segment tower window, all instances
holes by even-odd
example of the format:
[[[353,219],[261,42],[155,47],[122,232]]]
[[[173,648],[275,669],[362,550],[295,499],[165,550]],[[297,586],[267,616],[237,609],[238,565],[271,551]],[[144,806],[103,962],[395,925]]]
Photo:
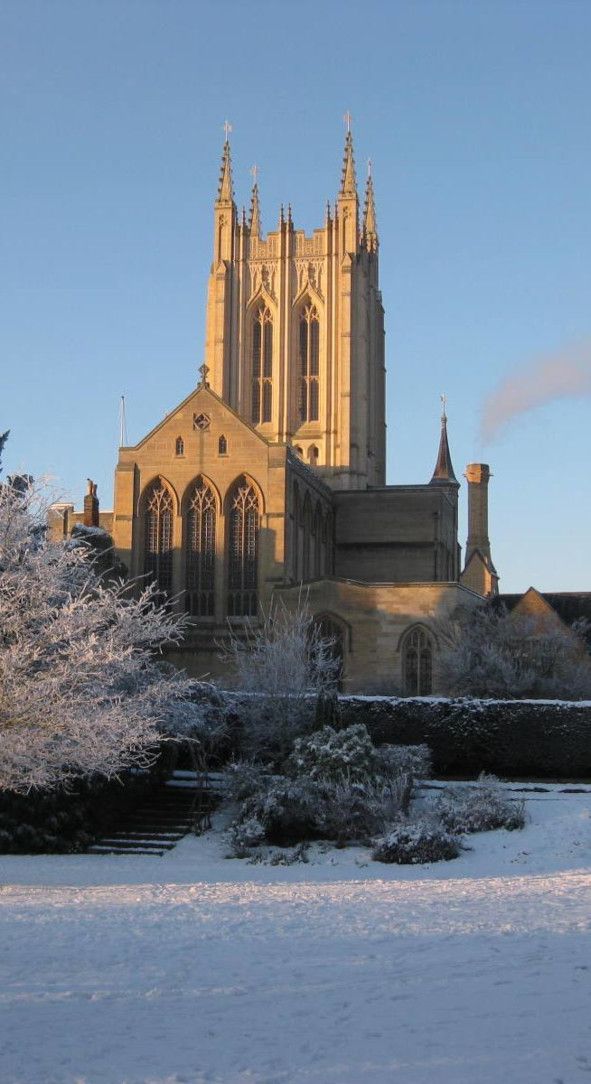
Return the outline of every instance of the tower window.
[[[255,315],[252,328],[252,373],[251,396],[251,420],[254,425],[272,421],[272,373],[273,351],[273,326],[271,314],[267,308],[260,307]]]
[[[245,476],[238,480],[231,493],[229,502],[228,561],[228,613],[229,617],[256,616],[258,607],[258,550],[259,528],[259,508],[257,495]]]
[[[432,676],[433,658],[432,643],[426,632],[420,628],[413,628],[405,636],[402,648],[402,665],[404,696],[421,696],[430,695],[432,690]]]
[[[220,435],[218,442],[218,454],[223,456],[227,455],[227,451],[228,447],[227,443],[227,439],[224,435]]]
[[[300,317],[299,328],[299,417],[301,423],[317,421],[319,417],[319,320],[317,309],[310,304],[305,307]]]
[[[311,466],[318,466],[319,452],[318,447],[311,445],[308,450],[308,456],[309,462]]]
[[[176,440],[175,445],[175,452],[176,456],[184,456],[184,443],[183,438],[179,436]]]
[[[161,481],[157,480],[152,485],[145,496],[144,529],[144,573],[154,580],[163,593],[169,594],[172,589],[172,542],[173,502],[171,494]]]
[[[214,494],[211,488],[201,476],[196,481],[188,503],[185,524],[186,581],[185,606],[187,613],[197,617],[210,617],[214,615],[215,599],[214,591],[215,585],[216,508]]]

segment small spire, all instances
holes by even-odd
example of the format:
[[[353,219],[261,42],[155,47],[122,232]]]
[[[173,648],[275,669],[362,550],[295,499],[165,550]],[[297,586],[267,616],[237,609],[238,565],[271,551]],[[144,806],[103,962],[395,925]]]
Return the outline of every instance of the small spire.
[[[280,206],[279,225],[280,229],[284,224],[284,207],[283,202]]]
[[[447,432],[446,396],[442,394],[441,398],[442,406],[440,440],[436,464],[430,484],[443,484],[459,486],[453,468],[449,446]]]
[[[346,133],[340,192],[340,196],[357,196],[357,191],[353,144],[351,129],[351,115],[348,111],[344,117],[347,131]]]
[[[257,180],[258,172],[258,166],[254,165],[250,171],[253,177],[253,185],[251,195],[251,204],[249,225],[252,236],[260,237],[261,227],[261,223],[259,199],[259,193]]]
[[[331,207],[330,200],[327,200],[326,206],[325,219],[325,224],[328,225],[331,223]]]
[[[227,202],[232,203],[234,199],[232,175],[231,157],[230,152],[229,134],[232,130],[232,127],[227,120],[224,124],[225,140],[223,149],[218,190],[218,202]]]
[[[371,252],[376,252],[378,245],[378,238],[373,181],[371,166],[371,158],[368,161],[368,171],[365,194],[365,201],[363,217],[363,238],[367,249]]]

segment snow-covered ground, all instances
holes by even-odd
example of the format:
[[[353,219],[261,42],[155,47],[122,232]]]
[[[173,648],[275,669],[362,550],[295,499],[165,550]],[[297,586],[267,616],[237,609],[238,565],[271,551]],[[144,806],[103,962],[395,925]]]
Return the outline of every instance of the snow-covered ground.
[[[166,857],[8,856],[0,858],[0,1012],[2,1084],[300,1084],[357,1084],[364,1081],[421,1084],[570,1084],[591,1079],[591,792],[566,795],[554,788],[527,796],[530,822],[524,832],[497,832],[470,837],[471,850],[455,861],[415,869],[373,864],[363,849],[312,851],[309,865],[264,866],[226,859],[219,833],[186,839]]]

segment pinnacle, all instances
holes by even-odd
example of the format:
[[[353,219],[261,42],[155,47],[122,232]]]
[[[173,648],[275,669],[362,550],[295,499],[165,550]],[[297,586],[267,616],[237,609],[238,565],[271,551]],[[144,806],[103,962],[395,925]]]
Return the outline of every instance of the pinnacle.
[[[233,191],[232,170],[230,150],[230,145],[228,139],[226,138],[223,149],[220,176],[218,188],[218,202],[226,202],[233,203],[234,197]]]
[[[363,219],[363,236],[366,245],[369,251],[376,251],[378,244],[378,239],[377,224],[375,206],[375,200],[372,174],[368,172],[365,195],[365,201]]]
[[[249,223],[251,234],[258,237],[260,236],[261,227],[261,223],[258,185],[255,181],[252,188],[251,199],[250,218]]]
[[[342,171],[340,196],[357,196],[357,188],[352,134],[349,128],[346,135]]]

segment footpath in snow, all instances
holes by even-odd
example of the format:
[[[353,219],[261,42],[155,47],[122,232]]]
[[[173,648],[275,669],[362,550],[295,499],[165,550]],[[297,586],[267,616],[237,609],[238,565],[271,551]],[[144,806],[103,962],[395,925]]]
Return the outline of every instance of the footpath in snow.
[[[591,793],[565,794],[554,788],[528,795],[529,824],[523,832],[494,832],[469,838],[470,849],[456,861],[417,868],[374,864],[364,849],[312,850],[310,864],[274,868],[226,858],[219,832],[187,839],[165,858],[105,856],[1,857],[0,907],[0,1079],[3,1084],[207,1084],[383,1084],[573,1084],[591,1079]]]

